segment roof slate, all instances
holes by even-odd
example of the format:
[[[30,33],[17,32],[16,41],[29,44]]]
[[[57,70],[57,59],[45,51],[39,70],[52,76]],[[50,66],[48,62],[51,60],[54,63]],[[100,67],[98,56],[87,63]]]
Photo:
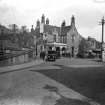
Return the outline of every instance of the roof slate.
[[[59,27],[51,25],[49,25],[45,24],[44,27],[44,32],[49,34],[52,35],[53,35],[54,31],[55,31],[59,34],[57,35],[62,35],[63,36],[67,35],[67,33],[71,28],[70,24],[69,26],[67,26]],[[35,30],[35,34],[36,36],[40,36],[40,28],[36,28]]]
[[[35,28],[35,34],[38,38],[40,35],[40,28]]]
[[[65,26],[61,27],[61,36],[63,36],[67,35],[67,33],[71,28],[71,26]]]
[[[55,26],[51,25],[46,25],[45,23],[44,28],[44,32],[52,35],[54,31],[57,31],[58,35],[60,35],[60,27]]]

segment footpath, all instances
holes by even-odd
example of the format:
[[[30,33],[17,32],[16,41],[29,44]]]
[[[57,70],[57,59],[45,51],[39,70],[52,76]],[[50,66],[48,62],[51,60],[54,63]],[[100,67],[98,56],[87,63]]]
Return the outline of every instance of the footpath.
[[[67,67],[79,68],[78,67],[80,68],[87,67],[101,67],[105,66],[105,62],[101,62],[100,59],[87,59],[73,58],[63,58],[57,61],[58,66],[59,65],[63,65]]]
[[[0,67],[0,73],[3,72],[15,70],[23,69],[33,66],[38,65],[44,62],[42,61],[44,60],[38,59],[25,63],[14,65],[8,66]]]

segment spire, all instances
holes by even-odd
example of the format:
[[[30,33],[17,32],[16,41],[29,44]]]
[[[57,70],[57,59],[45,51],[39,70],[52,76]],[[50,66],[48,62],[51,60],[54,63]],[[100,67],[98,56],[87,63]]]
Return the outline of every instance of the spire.
[[[39,18],[36,23],[36,27],[40,27],[40,23]]]
[[[42,21],[40,22],[45,24],[45,18],[44,14],[42,14],[41,20]]]
[[[47,17],[46,22],[46,24],[49,25],[49,19]]]
[[[61,25],[61,27],[67,26],[66,25],[66,23],[64,19]]]
[[[75,19],[74,15],[72,15],[71,20],[71,26],[75,26]]]
[[[33,25],[32,24],[31,31],[33,34],[34,30]]]

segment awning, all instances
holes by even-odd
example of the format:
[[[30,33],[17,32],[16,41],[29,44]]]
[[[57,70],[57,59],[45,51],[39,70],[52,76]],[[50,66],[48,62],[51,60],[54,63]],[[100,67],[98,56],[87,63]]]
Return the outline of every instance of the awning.
[[[59,47],[61,46],[64,47],[62,46],[67,47],[67,44],[62,43],[58,43],[55,42],[51,43],[47,43],[46,45]]]
[[[95,52],[93,53],[101,53],[101,49],[95,49],[91,51]]]

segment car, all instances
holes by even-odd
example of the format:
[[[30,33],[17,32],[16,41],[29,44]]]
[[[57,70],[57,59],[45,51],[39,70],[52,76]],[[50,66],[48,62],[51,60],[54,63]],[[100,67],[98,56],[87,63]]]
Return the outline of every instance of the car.
[[[46,61],[55,61],[56,59],[56,51],[48,51],[47,55],[46,56]]]

